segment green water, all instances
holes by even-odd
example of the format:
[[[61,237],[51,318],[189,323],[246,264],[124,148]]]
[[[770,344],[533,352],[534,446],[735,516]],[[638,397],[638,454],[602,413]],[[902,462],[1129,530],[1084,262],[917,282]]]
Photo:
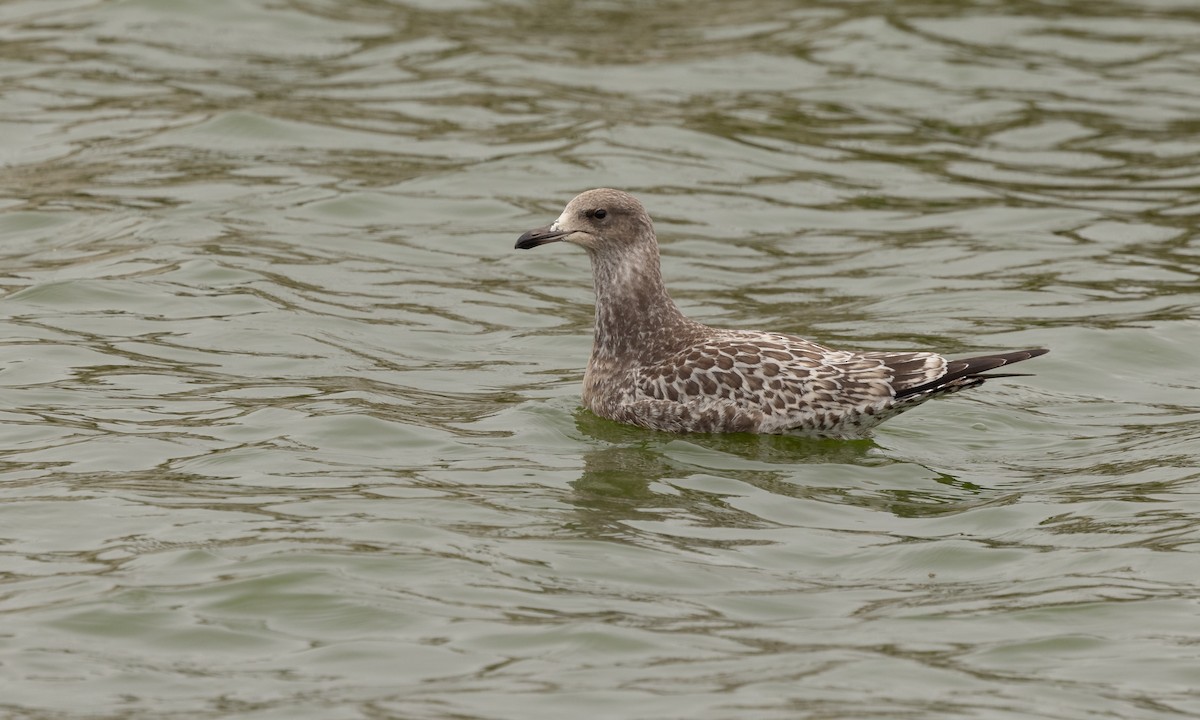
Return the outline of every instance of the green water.
[[[735,2],[15,0],[0,5],[0,710],[4,718],[636,719],[1173,718],[1200,716],[1200,416],[1197,217],[1200,213],[1200,9],[1190,0],[1019,2]],[[975,351],[1044,346],[1053,351],[1022,366],[1036,376],[998,382],[892,419],[869,442],[665,435],[614,425],[579,409],[579,384],[590,347],[591,283],[585,255],[565,245],[513,252],[517,234],[552,220],[575,192],[600,185],[637,193],[657,220],[668,284],[686,313],[719,326],[781,330],[852,348]]]

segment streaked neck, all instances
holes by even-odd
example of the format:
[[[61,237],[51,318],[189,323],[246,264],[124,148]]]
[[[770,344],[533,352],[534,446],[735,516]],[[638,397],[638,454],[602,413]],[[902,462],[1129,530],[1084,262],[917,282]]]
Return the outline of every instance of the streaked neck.
[[[685,317],[668,294],[662,279],[657,245],[649,244],[606,255],[592,252],[593,277],[596,297],[594,354],[626,363],[651,361],[669,353],[672,346],[695,335],[703,326]]]

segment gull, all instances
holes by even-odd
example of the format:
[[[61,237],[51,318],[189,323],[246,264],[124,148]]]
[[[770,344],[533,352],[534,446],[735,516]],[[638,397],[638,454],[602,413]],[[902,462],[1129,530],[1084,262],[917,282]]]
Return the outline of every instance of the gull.
[[[932,352],[860,352],[832,349],[797,336],[773,332],[713,328],[685,316],[670,297],[662,280],[658,244],[650,217],[639,200],[620,190],[601,188],[583,192],[571,200],[555,222],[520,235],[515,248],[530,249],[559,240],[583,247],[590,257],[595,293],[595,336],[583,383],[582,400],[586,409],[603,418],[659,431],[714,433],[735,432],[795,434],[800,436],[851,439],[865,437],[877,424],[933,398],[981,385],[986,379],[1016,375],[986,372],[1049,352],[1038,348],[951,360]]]

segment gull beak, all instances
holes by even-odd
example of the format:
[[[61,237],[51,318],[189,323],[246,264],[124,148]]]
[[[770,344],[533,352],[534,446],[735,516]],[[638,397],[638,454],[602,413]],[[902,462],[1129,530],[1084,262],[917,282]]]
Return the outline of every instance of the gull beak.
[[[573,231],[556,229],[556,224],[546,226],[531,230],[523,234],[519,237],[515,246],[518,249],[529,249],[552,242],[561,240],[565,237],[573,233]]]

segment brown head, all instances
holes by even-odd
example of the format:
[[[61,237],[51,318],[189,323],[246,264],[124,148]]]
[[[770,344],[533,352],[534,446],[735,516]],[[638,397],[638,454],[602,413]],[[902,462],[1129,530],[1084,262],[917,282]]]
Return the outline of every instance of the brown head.
[[[642,204],[633,196],[618,190],[603,188],[585,191],[570,201],[558,219],[549,225],[526,232],[517,240],[516,249],[530,249],[550,242],[563,241],[584,247],[593,256],[603,256],[613,252],[628,252],[627,247],[639,245],[656,245],[652,223]]]
[[[658,248],[651,220],[641,203],[629,194],[614,189],[594,189],[582,193],[573,199],[554,223],[525,233],[517,240],[517,249],[530,249],[550,242],[563,241],[581,246],[589,252],[596,295],[595,345],[587,376],[595,382],[615,367],[622,368],[634,358],[661,356],[665,351],[661,343],[674,337],[689,336],[702,326],[685,318],[669,296],[662,282]]]

